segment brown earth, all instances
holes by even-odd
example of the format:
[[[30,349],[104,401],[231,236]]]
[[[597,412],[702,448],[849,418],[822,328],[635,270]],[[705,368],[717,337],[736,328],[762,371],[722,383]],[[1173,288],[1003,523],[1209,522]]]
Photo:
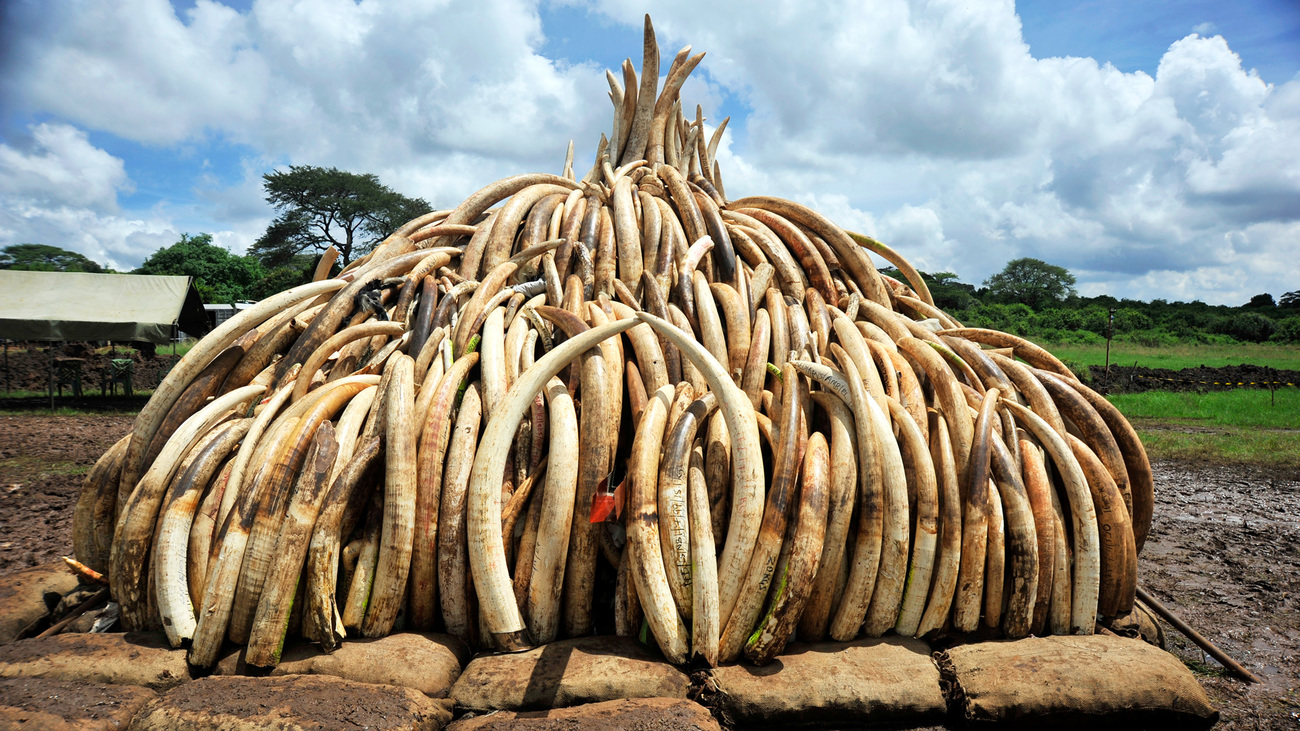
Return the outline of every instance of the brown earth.
[[[36,414],[0,415],[0,575],[52,561],[72,552],[71,531],[72,514],[84,477],[102,453],[131,429],[135,414],[117,414],[86,416],[55,416]]]
[[[1265,471],[1253,468],[1162,462],[1155,464],[1157,504],[1152,529],[1140,562],[1140,582],[1144,587],[1226,651],[1264,679],[1263,685],[1248,685],[1223,673],[1220,667],[1169,626],[1164,627],[1170,650],[1190,666],[1223,715],[1218,729],[1294,729],[1300,726],[1300,519],[1300,473]],[[0,417],[0,575],[52,560],[71,551],[70,517],[85,473],[102,452],[130,429],[134,415],[54,416],[36,413]]]

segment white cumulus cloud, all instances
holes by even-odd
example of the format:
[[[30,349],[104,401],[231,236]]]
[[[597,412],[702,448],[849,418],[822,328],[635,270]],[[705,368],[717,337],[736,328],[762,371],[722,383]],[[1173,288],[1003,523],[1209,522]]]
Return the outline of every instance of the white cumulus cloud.
[[[718,156],[729,196],[782,195],[816,206],[842,224],[882,238],[926,269],[956,271],[965,281],[980,282],[1015,256],[1036,256],[1077,271],[1082,292],[1237,303],[1260,291],[1292,291],[1300,282],[1300,80],[1263,79],[1244,68],[1229,43],[1204,24],[1170,46],[1154,73],[1123,73],[1100,58],[1034,58],[1011,0],[754,3],[662,1],[653,8],[665,72],[674,52],[687,42],[709,54],[684,92],[686,108],[732,99],[743,112],[730,126]],[[586,170],[598,136],[611,120],[601,67],[547,58],[540,6],[524,0],[256,0],[246,13],[204,0],[179,16],[165,0],[11,4],[0,39],[5,49],[0,104],[44,120],[66,140],[4,142],[5,163],[21,173],[2,189],[35,210],[68,207],[139,223],[142,236],[190,210],[115,211],[115,196],[130,185],[121,166],[101,168],[75,200],[60,200],[54,171],[65,156],[94,167],[84,130],[101,131],[168,151],[219,139],[248,151],[242,181],[224,186],[198,179],[193,196],[224,229],[213,232],[236,251],[249,244],[271,215],[260,203],[260,175],[274,165],[311,164],[376,173],[387,185],[445,208],[489,181],[517,172],[558,171],[568,139],[577,142],[577,168]],[[645,6],[624,0],[585,5],[611,22],[639,29]],[[3,226],[21,229],[11,209]],[[625,51],[639,63],[640,45]]]
[[[118,268],[131,268],[155,249],[175,241],[176,233],[167,220],[156,216],[142,218],[123,214],[117,203],[118,191],[129,191],[133,185],[125,172],[123,161],[92,145],[83,131],[64,124],[44,123],[32,126],[22,145],[0,144],[0,245],[23,243],[43,243],[77,251],[102,264]]]
[[[1079,272],[1083,292],[1199,299],[1236,304],[1261,291],[1287,292],[1300,284],[1300,243],[1293,234],[1300,214],[1300,81],[1271,84],[1245,69],[1225,38],[1192,34],[1172,44],[1153,75],[1122,72],[1091,58],[1034,58],[1025,44],[1012,2],[821,2],[809,7],[756,8],[747,13],[728,3],[699,4],[670,1],[655,9],[656,22],[674,41],[689,40],[709,51],[701,70],[753,109],[737,131],[745,143],[732,145],[723,161],[739,160],[766,192],[812,201],[831,201],[841,220],[852,221],[855,210],[872,216],[879,236],[927,267],[953,269],[968,281],[980,282],[1012,258],[1032,255]],[[640,14],[635,3],[617,2],[598,9],[631,24]],[[731,195],[759,192],[734,175],[725,176]]]
[[[9,206],[54,208],[73,205],[101,212],[117,211],[117,191],[130,188],[123,161],[92,145],[83,131],[64,124],[42,123],[31,127],[25,145],[0,144],[0,194]]]

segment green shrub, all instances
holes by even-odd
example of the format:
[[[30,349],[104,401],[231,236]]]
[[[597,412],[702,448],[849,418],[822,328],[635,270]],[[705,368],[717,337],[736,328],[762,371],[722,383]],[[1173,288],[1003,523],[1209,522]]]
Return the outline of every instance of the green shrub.
[[[1263,315],[1253,312],[1248,312],[1225,317],[1216,322],[1213,328],[1215,332],[1231,336],[1239,340],[1258,343],[1269,339],[1276,327],[1273,320]]]
[[[1153,319],[1141,311],[1133,308],[1121,308],[1115,313],[1114,327],[1116,333],[1152,330],[1154,326]]]
[[[1041,332],[1052,330],[1058,331],[1072,329],[1074,328],[1069,324],[1071,311],[1064,309],[1047,309],[1037,313],[1035,320],[1036,320],[1037,329]]]
[[[1068,329],[1051,331],[1055,337],[1049,338],[1045,332],[1041,342],[1046,342],[1060,344],[1105,344],[1105,338],[1088,330]]]
[[[1132,343],[1149,347],[1166,347],[1175,345],[1186,340],[1177,334],[1161,328],[1152,328],[1126,333],[1121,336],[1117,336],[1116,340]]]
[[[1273,340],[1285,343],[1300,343],[1300,316],[1286,318],[1278,322],[1275,330],[1272,336]]]
[[[1062,362],[1082,383],[1091,383],[1092,381],[1090,370],[1086,365],[1080,362],[1072,360],[1062,360]]]
[[[959,319],[969,326],[996,329],[1015,334],[1022,335],[1031,330],[1035,314],[1033,310],[1021,303],[990,303],[981,304],[964,311]]]

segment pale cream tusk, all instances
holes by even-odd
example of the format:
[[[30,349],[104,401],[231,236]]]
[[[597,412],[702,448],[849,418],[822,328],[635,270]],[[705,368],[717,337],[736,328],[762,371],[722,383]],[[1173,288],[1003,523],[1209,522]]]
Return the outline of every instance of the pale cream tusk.
[[[725,627],[738,598],[740,584],[753,552],[763,511],[764,471],[755,412],[744,392],[737,387],[718,360],[687,334],[663,320],[642,312],[637,316],[671,341],[696,368],[719,399],[721,412],[725,418],[731,439],[733,484],[731,515],[723,550],[718,563],[720,624]]]
[[[942,523],[941,528],[940,548],[925,610],[915,634],[919,637],[941,629],[948,619],[955,591],[959,571],[961,547],[961,500],[959,482],[946,421],[938,410],[930,409],[928,414],[932,422],[930,426],[930,454],[936,469],[936,476],[939,481]]]
[[[561,380],[552,377],[547,384],[546,391],[550,414],[548,468],[542,495],[542,514],[540,519],[527,603],[528,629],[537,643],[545,644],[556,638],[559,622],[559,610],[577,483],[577,461],[571,458],[579,449],[577,419],[573,400]]]
[[[834,592],[844,563],[849,535],[850,521],[854,508],[857,482],[856,438],[853,433],[853,418],[849,407],[844,400],[828,392],[815,392],[812,399],[827,413],[830,424],[830,488],[827,523],[822,554],[812,590],[798,625],[799,637],[807,641],[819,642],[824,639],[834,605]]]
[[[1100,584],[1100,548],[1096,514],[1090,490],[1081,468],[1066,440],[1056,433],[1047,422],[1027,408],[1010,401],[1004,401],[1017,420],[1042,443],[1062,476],[1073,525],[1073,557],[1074,563],[1071,581],[1073,590],[1070,619],[1070,633],[1075,634],[1092,634],[1095,626]]]
[[[664,556],[660,548],[659,521],[656,493],[660,454],[669,403],[673,395],[673,387],[665,385],[650,397],[638,425],[629,460],[628,478],[631,489],[627,527],[628,553],[631,572],[646,619],[665,657],[674,664],[684,664],[690,649],[689,634],[677,610],[665,570]]]
[[[935,470],[924,435],[909,413],[898,401],[890,399],[888,403],[894,423],[899,427],[903,445],[912,467],[911,473],[915,482],[916,508],[915,540],[902,604],[895,629],[902,636],[916,635],[929,593],[934,566],[938,536],[938,500]]]
[[[366,637],[380,637],[389,633],[401,607],[409,570],[414,534],[414,519],[416,495],[416,442],[418,435],[412,421],[414,404],[413,361],[409,356],[399,355],[392,362],[393,375],[386,394],[387,421],[385,433],[385,452],[386,458],[384,515],[379,554],[374,583],[362,630]]]

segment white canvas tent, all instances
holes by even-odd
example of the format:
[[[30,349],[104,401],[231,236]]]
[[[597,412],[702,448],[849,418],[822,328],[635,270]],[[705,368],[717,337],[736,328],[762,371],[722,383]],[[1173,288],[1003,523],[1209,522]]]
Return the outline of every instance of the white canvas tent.
[[[0,338],[27,341],[134,341],[164,344],[169,343],[177,328],[199,336],[208,329],[201,302],[188,277],[0,270]]]

